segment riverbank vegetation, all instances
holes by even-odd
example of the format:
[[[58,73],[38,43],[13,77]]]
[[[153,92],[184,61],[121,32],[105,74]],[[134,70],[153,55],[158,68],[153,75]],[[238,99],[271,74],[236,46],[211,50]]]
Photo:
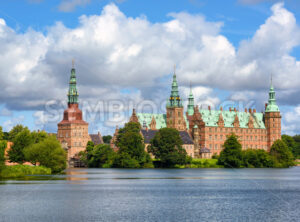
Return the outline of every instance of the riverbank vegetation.
[[[50,168],[42,167],[44,166],[37,166],[19,165],[16,165],[12,166],[4,166],[1,171],[0,174],[0,179],[3,178],[7,179],[10,178],[20,178],[29,175],[51,175],[51,173],[52,173]]]
[[[224,148],[221,152],[220,156],[218,160],[218,164],[227,168],[243,168],[241,167],[250,168],[286,168],[295,165],[294,161],[294,157],[291,151],[286,143],[282,140],[276,140],[273,144],[271,148],[270,152],[265,151],[260,149],[258,150],[251,149],[243,150],[241,144],[240,144],[236,135],[232,134],[227,139],[224,144]]]
[[[28,128],[21,125],[16,125],[10,132],[6,134],[2,133],[2,128],[0,128],[0,177],[17,177],[32,174],[34,175],[39,174],[44,174],[58,173],[66,168],[66,153],[64,149],[62,149],[61,145],[55,136],[48,135],[45,131],[35,131],[31,132]],[[3,138],[11,140],[13,144],[7,152],[7,156],[6,157],[5,152],[7,141]],[[10,162],[20,164],[13,166],[5,166],[4,164],[6,159]],[[22,166],[26,162],[30,162],[33,166]]]

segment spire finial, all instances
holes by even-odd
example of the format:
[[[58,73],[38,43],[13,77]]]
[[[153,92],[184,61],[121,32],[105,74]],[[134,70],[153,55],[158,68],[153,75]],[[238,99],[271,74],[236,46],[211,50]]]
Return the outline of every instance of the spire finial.
[[[271,74],[271,86],[273,86],[273,74]]]
[[[72,67],[74,70],[75,65],[75,61],[73,57],[72,62]]]
[[[176,64],[174,64],[174,75],[176,75]]]

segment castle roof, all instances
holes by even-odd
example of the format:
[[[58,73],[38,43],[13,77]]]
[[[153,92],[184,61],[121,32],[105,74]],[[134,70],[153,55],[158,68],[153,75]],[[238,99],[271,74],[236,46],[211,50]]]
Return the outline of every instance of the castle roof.
[[[205,147],[201,148],[200,149],[200,153],[211,153],[210,149],[209,149]]]
[[[91,139],[95,146],[96,145],[103,144],[103,140],[101,134],[99,133],[97,134],[89,134],[89,135]]]
[[[200,109],[199,111],[205,124],[205,126],[210,127],[217,127],[220,114],[222,115],[224,122],[224,127],[234,127],[234,121],[237,115],[239,122],[239,128],[248,128],[248,123],[251,115],[253,122],[253,127],[256,129],[265,129],[265,125],[263,119],[263,113],[250,112],[228,111],[216,110],[212,110]],[[152,119],[154,116],[156,123],[156,129],[164,128],[167,127],[166,120],[166,114],[139,113],[137,113],[138,120],[142,126],[145,125],[149,128]],[[188,129],[189,127],[189,123],[187,119],[185,114],[184,116],[186,123]]]
[[[141,131],[143,135],[144,139],[144,143],[149,144],[150,142],[158,131],[159,130],[153,130],[147,129],[149,130],[142,129]],[[194,144],[193,140],[192,139],[188,133],[187,131],[179,131],[179,133],[184,145],[189,144]]]

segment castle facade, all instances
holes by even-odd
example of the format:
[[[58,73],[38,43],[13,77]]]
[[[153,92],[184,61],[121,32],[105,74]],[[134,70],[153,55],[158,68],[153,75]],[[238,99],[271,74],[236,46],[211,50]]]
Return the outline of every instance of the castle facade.
[[[178,129],[181,136],[185,131],[194,143],[193,154],[186,143],[187,140],[183,139],[183,146],[191,157],[209,158],[214,154],[220,154],[227,136],[233,133],[238,136],[243,149],[263,149],[269,151],[274,141],[281,138],[281,114],[276,102],[274,87],[271,82],[268,104],[266,103],[264,112],[258,112],[254,109],[246,109],[242,112],[235,109],[223,110],[221,107],[220,110],[213,110],[209,107],[206,109],[199,109],[199,107],[194,105],[194,97],[191,89],[188,99],[187,111],[185,113],[179,93],[176,75],[174,71],[171,93],[166,106],[166,114],[136,113],[134,111],[131,121],[135,121],[140,123],[143,129],[142,132],[146,141],[150,141],[158,130],[165,127]],[[153,131],[150,136],[143,131]]]

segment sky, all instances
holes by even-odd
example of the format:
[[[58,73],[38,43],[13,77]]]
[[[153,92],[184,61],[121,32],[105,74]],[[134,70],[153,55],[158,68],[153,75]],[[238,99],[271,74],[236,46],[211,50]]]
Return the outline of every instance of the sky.
[[[17,124],[23,124],[34,130],[57,131],[57,123],[62,120],[63,111],[67,105],[67,92],[71,66],[74,58],[77,78],[80,106],[83,111],[85,120],[89,122],[89,133],[100,131],[102,135],[113,134],[116,125],[122,126],[126,122],[134,107],[139,112],[165,113],[165,105],[170,93],[172,78],[175,64],[180,93],[185,105],[191,88],[195,98],[195,103],[204,109],[210,106],[215,109],[234,107],[242,111],[246,108],[254,108],[261,113],[268,99],[271,77],[276,91],[276,96],[282,117],[282,132],[291,135],[300,134],[300,26],[300,2],[296,0],[277,1],[272,0],[115,0],[12,0],[0,1],[0,124],[6,132]]]

